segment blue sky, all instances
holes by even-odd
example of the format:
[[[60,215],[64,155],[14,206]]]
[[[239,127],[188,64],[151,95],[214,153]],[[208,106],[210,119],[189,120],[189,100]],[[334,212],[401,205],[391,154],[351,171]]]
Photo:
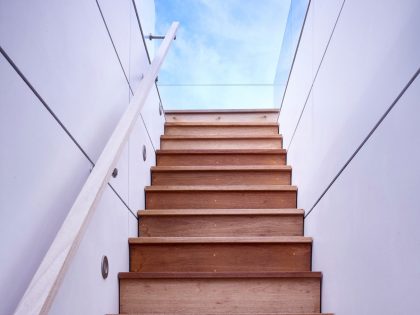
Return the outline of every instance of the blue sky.
[[[197,108],[251,108],[255,107],[266,108],[273,107],[273,86],[232,86],[236,84],[273,84],[291,0],[155,0],[156,10],[156,33],[164,34],[172,21],[176,20],[180,22],[177,38],[173,45],[160,73],[158,85],[166,109]],[[170,84],[193,85],[208,84],[226,84],[230,86],[166,86]]]

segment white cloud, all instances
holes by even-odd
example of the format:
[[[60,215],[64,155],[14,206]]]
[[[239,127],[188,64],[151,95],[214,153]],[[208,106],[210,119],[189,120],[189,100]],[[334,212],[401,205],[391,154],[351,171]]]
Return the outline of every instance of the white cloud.
[[[189,84],[215,83],[220,84],[227,83],[231,84],[244,83],[273,83],[285,25],[290,4],[290,0],[199,0],[192,1],[168,0],[155,0],[165,3],[171,2],[170,6],[158,6],[168,10],[168,12],[157,12],[159,21],[159,14],[165,14],[168,20],[180,17],[181,26],[174,44],[161,72],[159,81],[162,85],[166,83]],[[160,86],[165,108],[182,107],[218,107],[223,108],[232,107],[272,107],[272,87],[170,87]],[[158,32],[164,32],[170,23],[166,21],[157,25]],[[176,7],[176,12],[169,12]]]

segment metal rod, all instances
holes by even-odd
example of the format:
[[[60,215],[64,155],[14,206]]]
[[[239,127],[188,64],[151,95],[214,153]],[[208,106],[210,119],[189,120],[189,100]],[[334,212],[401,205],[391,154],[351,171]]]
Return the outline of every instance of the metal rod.
[[[154,35],[150,33],[150,34],[146,36],[144,37],[150,40],[159,39],[164,39],[165,37],[165,35]],[[176,40],[176,34],[174,37],[174,40]]]

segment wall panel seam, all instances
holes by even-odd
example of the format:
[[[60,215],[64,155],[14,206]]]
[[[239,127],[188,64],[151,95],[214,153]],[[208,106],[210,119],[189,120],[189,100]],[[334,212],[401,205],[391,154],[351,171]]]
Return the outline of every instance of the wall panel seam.
[[[107,33],[112,45],[117,58],[120,65],[122,71],[127,82],[128,86],[129,89],[132,95],[134,94],[130,84],[129,80],[122,64],[122,62],[117,50],[113,39],[110,32],[109,28],[107,24],[98,0],[95,0],[103,22],[106,29]]]
[[[288,77],[283,95],[280,105],[278,116],[277,121],[278,119],[284,102],[285,96],[286,95],[290,79],[294,66],[300,45],[302,36],[305,29],[306,22],[309,10],[310,10],[312,0],[309,0],[308,4],[304,18],[301,31],[300,32],[297,45],[296,48],[293,58],[291,66],[289,72]]]
[[[6,60],[23,81],[50,114],[63,130],[71,140],[77,147],[91,164],[94,165],[93,161],[71,133],[60,119],[46,102],[22,72],[16,64],[0,45],[0,52]]]
[[[304,218],[306,219],[333,185],[350,163],[363,147],[366,143],[371,137],[387,116],[395,106],[411,85],[416,79],[420,72],[420,67],[417,70],[391,104],[373,127],[368,134],[359,145],[350,157],[341,168],[329,184],[324,190],[307,213],[306,213]]]
[[[143,30],[141,24],[140,19],[135,1],[136,0],[132,0],[133,7],[135,12],[137,22],[140,32],[142,40],[146,53],[149,64],[151,64],[151,60],[146,43]],[[164,114],[164,110],[162,101],[160,93],[156,82],[155,81],[155,85],[159,100],[159,102]],[[166,117],[165,120],[166,122]]]
[[[47,111],[53,118],[62,129],[65,133],[76,146],[87,160],[88,160],[92,167],[96,166],[93,161],[75,138],[70,132],[64,124],[55,113],[42,97],[39,93],[29,81],[16,64],[0,45],[0,52],[9,64],[22,80],[31,91],[41,103]],[[110,183],[107,183],[121,201],[126,207],[129,212],[133,214],[136,219],[138,218],[133,212],[128,205],[113,187]]]
[[[303,106],[299,117],[295,127],[290,141],[287,150],[289,151],[291,147],[297,130],[300,124],[301,119],[306,108],[307,103],[312,92],[312,90],[316,80],[325,56],[329,47],[330,43],[332,39],[337,25],[339,20],[346,1],[347,0],[344,0],[342,4],[336,20],[333,28],[326,46],[316,72],[310,88],[309,90]]]
[[[120,65],[122,71],[127,82],[131,95],[134,95],[134,93],[126,73],[114,42],[112,37],[104,15],[101,8],[99,3],[98,0],[95,0],[96,3],[106,29],[110,40],[117,58]],[[145,129],[154,151],[156,152],[150,133],[144,120],[142,114],[140,114],[141,119]],[[143,41],[145,46],[146,53],[150,64],[150,58],[147,49],[146,45],[143,37]],[[137,11],[136,9],[136,13],[137,15]]]

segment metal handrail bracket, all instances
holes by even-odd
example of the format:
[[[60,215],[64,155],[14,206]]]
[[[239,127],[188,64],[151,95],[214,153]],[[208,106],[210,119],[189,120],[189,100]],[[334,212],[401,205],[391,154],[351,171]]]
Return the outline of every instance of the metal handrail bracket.
[[[152,88],[161,66],[175,37],[179,22],[174,22],[169,29],[148,71],[136,91],[129,105],[118,123],[88,178],[75,201],[55,238],[23,296],[14,314],[19,315],[46,315],[50,308],[64,278],[66,271],[76,253],[89,222],[102,195],[124,147]]]

